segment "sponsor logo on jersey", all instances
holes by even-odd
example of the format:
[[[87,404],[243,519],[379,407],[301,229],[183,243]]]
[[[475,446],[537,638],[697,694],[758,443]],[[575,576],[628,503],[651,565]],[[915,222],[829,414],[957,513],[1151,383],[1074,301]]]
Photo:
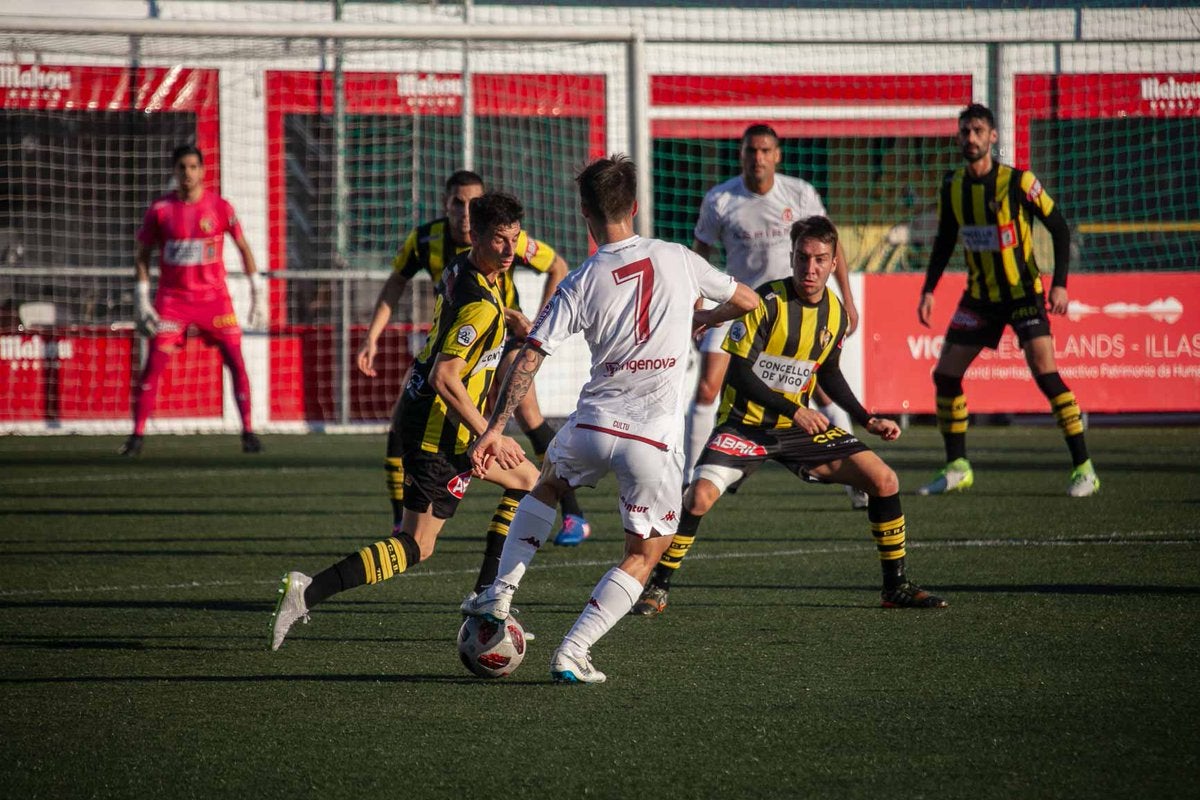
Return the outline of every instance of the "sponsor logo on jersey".
[[[621,362],[604,362],[606,376],[610,377],[618,372],[627,371],[634,373],[649,371],[660,371],[670,369],[676,366],[678,360],[674,357],[633,359]]]
[[[728,336],[731,341],[735,342],[739,342],[743,340],[747,334],[748,330],[744,322],[738,320],[731,325]]]
[[[495,369],[499,364],[504,348],[502,344],[483,354],[473,369],[470,374],[474,375],[487,369]]]
[[[562,289],[557,287],[549,302],[546,303],[535,319],[531,327],[531,334],[539,328],[549,315],[553,308],[557,307],[557,304],[562,296]]]
[[[524,254],[524,261],[532,262],[539,250],[539,242],[531,237],[527,238],[527,243]]]
[[[199,222],[199,227],[203,233],[210,234],[215,230],[216,226],[215,220],[208,216],[203,216]]]
[[[764,446],[750,440],[728,433],[721,433],[711,439],[706,447],[710,449],[736,457],[759,457],[768,455]]]
[[[972,311],[959,307],[953,316],[950,322],[950,327],[955,329],[968,331],[980,329],[984,324],[984,320]]]
[[[782,219],[786,222],[791,222],[794,217],[794,213],[791,207],[784,207],[782,214]]]
[[[673,510],[669,510],[666,514],[661,517],[661,521],[668,522],[674,522],[677,518],[677,513]]]
[[[819,366],[818,362],[795,359],[763,353],[759,355],[754,365],[754,372],[771,390],[787,393],[801,392],[810,381]]]
[[[1038,179],[1035,179],[1028,191],[1026,197],[1028,201],[1033,202],[1043,193],[1043,188]]]
[[[176,266],[198,266],[215,261],[216,257],[216,249],[214,241],[210,239],[176,239],[166,241],[163,247],[162,259],[164,263]]]
[[[1011,221],[1005,225],[997,226],[988,225],[970,226],[964,226],[960,231],[964,247],[968,250],[976,252],[994,252],[1012,248],[1016,246],[1016,236],[1015,223]]]
[[[461,345],[465,347],[470,345],[478,338],[478,333],[474,326],[468,324],[461,327],[456,335],[456,341]]]
[[[463,498],[472,478],[471,472],[467,471],[453,477],[446,485],[447,490],[455,497],[459,499]]]
[[[620,502],[627,512],[632,513],[646,513],[648,510],[648,506],[642,505],[638,505],[631,503],[622,495],[620,498]]]
[[[833,333],[827,328],[823,328],[819,335],[819,342],[822,349],[826,348],[831,343],[833,338]]]

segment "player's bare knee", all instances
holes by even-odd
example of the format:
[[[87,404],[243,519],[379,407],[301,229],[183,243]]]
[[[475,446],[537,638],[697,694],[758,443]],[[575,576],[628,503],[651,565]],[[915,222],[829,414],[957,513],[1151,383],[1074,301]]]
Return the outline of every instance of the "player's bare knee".
[[[897,475],[890,467],[881,463],[879,467],[873,471],[870,477],[872,487],[867,493],[877,497],[886,497],[897,494],[899,490],[899,483]]]
[[[720,497],[721,491],[717,486],[707,479],[701,478],[692,483],[685,494],[684,505],[687,512],[695,516],[699,516],[708,512]]]

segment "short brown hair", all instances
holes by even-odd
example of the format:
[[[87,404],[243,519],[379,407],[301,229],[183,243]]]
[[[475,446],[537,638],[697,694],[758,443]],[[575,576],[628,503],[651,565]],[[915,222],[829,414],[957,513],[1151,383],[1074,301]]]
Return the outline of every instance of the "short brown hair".
[[[481,235],[489,235],[499,228],[522,222],[524,210],[520,202],[512,195],[498,191],[489,191],[471,201],[469,207],[472,232],[478,231]]]
[[[798,242],[805,239],[812,239],[830,245],[831,249],[836,252],[838,241],[838,232],[834,225],[827,217],[818,215],[808,217],[794,222],[790,230],[790,239],[794,251]]]
[[[635,163],[623,154],[613,154],[592,161],[576,177],[581,203],[590,216],[609,222],[618,222],[632,211],[637,197],[637,176]]]

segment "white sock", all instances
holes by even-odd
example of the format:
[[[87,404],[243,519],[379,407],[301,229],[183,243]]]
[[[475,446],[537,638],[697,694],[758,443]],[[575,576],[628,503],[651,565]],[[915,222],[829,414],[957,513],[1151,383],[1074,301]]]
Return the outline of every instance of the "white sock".
[[[628,614],[643,588],[641,583],[618,567],[614,567],[598,582],[586,606],[563,641],[563,647],[574,654],[582,655],[623,617]]]
[[[703,405],[694,402],[688,411],[687,426],[685,462],[683,475],[685,483],[691,483],[694,468],[711,436],[720,404],[719,400],[711,404]]]
[[[505,540],[494,586],[497,591],[515,592],[528,565],[547,539],[557,515],[556,509],[541,502],[531,495],[527,495],[520,502],[509,528],[509,532]]]
[[[832,403],[820,407],[820,411],[830,420],[831,425],[838,427],[849,433],[853,433],[852,421],[848,413],[838,405]]]

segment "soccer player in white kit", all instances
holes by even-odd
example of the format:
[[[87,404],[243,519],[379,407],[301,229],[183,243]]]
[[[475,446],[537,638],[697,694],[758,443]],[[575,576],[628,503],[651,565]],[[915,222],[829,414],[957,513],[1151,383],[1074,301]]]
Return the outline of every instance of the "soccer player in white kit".
[[[483,593],[462,603],[463,613],[505,619],[525,569],[550,534],[559,496],[570,488],[595,485],[610,470],[616,473],[626,545],[623,559],[600,580],[578,619],[554,654],[550,673],[557,682],[601,683],[606,676],[592,665],[589,648],[630,611],[651,571],[669,545],[680,515],[682,468],[682,412],[687,401],[684,380],[691,335],[696,328],[719,324],[758,307],[758,294],[682,246],[635,235],[636,173],[634,164],[621,154],[594,161],[577,176],[582,213],[599,250],[565,279],[538,318],[503,385],[487,430],[473,445],[469,453],[476,472],[485,471],[494,461],[508,469],[525,459],[519,444],[502,432],[545,357],[575,332],[582,332],[592,354],[591,378],[583,388],[576,408],[548,448],[539,482],[519,505],[506,540],[496,581]],[[703,297],[720,305],[695,312],[695,302]]]
[[[782,156],[776,131],[768,125],[755,124],[744,131],[741,148],[741,174],[710,189],[703,200],[695,229],[692,249],[708,260],[716,244],[724,248],[727,272],[740,281],[754,287],[791,276],[789,230],[795,221],[813,216],[827,216],[820,194],[806,181],[776,172]],[[700,344],[702,366],[694,401],[688,411],[685,481],[691,483],[693,469],[712,432],[729,358],[722,348],[728,325],[708,329]],[[834,275],[850,321],[850,333],[857,328],[858,314],[851,294],[846,259],[839,245]],[[844,410],[830,404],[822,391],[814,395],[833,424],[850,431],[852,423]],[[855,508],[865,508],[867,498],[851,495]]]

